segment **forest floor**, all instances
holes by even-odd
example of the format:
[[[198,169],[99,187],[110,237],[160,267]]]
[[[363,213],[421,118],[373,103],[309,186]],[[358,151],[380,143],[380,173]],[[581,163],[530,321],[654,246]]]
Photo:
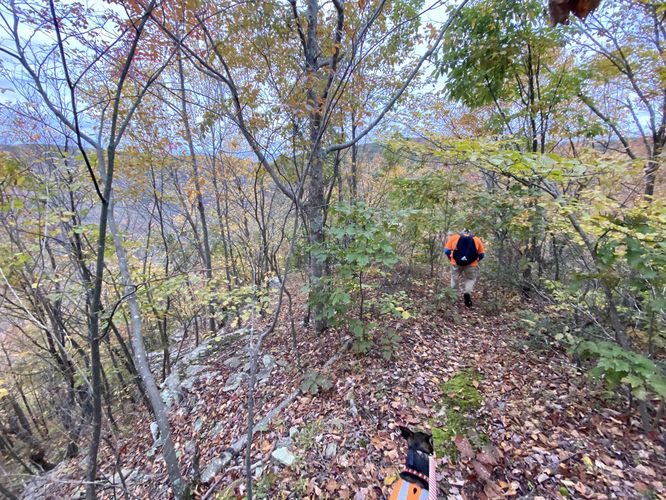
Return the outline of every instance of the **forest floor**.
[[[347,352],[335,359],[321,375],[333,386],[316,394],[302,393],[255,436],[252,448],[255,495],[260,498],[386,498],[404,464],[406,447],[396,426],[433,429],[440,454],[437,478],[440,498],[666,498],[666,459],[664,427],[648,436],[641,432],[636,414],[627,414],[626,402],[595,385],[571,363],[562,349],[526,331],[517,320],[516,311],[530,307],[516,298],[481,283],[473,309],[467,309],[458,302],[437,301],[433,280],[412,280],[407,291],[413,317],[394,325],[402,339],[393,358],[387,361],[378,352],[363,356]],[[246,431],[246,382],[229,385],[229,379],[243,367],[238,345],[232,343],[212,354],[206,361],[208,375],[197,380],[170,414],[182,468],[191,479],[196,454],[208,482],[197,487],[196,496],[215,498],[242,498],[244,491],[242,458],[236,457],[219,471],[209,466]],[[166,475],[159,448],[153,445],[148,414],[127,414],[124,419],[132,424],[121,435],[114,451],[105,443],[101,457],[101,474],[113,479],[115,470],[123,469],[131,498],[166,498]],[[270,374],[257,385],[257,421],[300,385],[304,372],[297,369],[289,329],[282,325],[264,345]],[[304,371],[320,368],[340,350],[347,337],[332,329],[317,337],[299,324],[297,338]],[[57,480],[41,490],[40,496],[59,498],[79,493],[82,464],[72,461],[57,468]],[[106,487],[104,496],[122,498],[122,489]],[[295,315],[303,317],[303,297],[295,297]],[[287,457],[272,456],[277,449],[288,450]]]

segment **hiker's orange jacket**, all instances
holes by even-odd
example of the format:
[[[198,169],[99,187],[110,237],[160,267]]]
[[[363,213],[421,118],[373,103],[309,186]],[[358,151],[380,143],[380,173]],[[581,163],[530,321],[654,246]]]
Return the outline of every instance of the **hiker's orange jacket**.
[[[455,233],[450,236],[445,245],[445,250],[449,250],[446,255],[449,257],[451,264],[456,265],[456,263],[453,257],[454,250],[456,249],[457,244],[461,234]],[[473,238],[476,248],[480,258],[476,261],[471,263],[470,266],[478,266],[478,262],[484,257],[485,251],[484,245],[479,237],[475,236]]]

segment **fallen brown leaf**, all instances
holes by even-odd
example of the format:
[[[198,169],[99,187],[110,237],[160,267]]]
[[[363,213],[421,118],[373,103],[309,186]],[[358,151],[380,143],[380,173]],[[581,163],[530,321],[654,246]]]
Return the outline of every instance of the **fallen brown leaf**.
[[[476,459],[477,460],[483,464],[492,466],[497,465],[497,461],[494,456],[491,455],[486,452],[483,451],[478,453],[477,452]]]
[[[474,451],[471,445],[466,437],[460,435],[456,435],[453,440],[462,457],[466,459],[470,459],[475,457]]]
[[[472,463],[472,464],[476,473],[479,478],[480,479],[485,482],[489,481],[491,477],[491,474],[485,466],[479,462],[475,460]]]

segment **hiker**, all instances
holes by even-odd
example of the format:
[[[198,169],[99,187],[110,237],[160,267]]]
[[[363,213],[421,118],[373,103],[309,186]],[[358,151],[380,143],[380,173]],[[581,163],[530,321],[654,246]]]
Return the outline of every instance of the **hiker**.
[[[464,286],[464,303],[468,308],[472,306],[471,294],[475,283],[478,277],[478,263],[484,258],[485,254],[484,246],[480,238],[472,234],[468,229],[464,229],[461,233],[449,233],[444,252],[451,262],[451,288],[457,291],[460,278],[462,275]]]

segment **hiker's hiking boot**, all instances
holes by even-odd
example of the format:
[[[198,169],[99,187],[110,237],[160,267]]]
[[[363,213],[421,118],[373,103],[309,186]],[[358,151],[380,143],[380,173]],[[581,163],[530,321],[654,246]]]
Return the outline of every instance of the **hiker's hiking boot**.
[[[470,307],[472,306],[472,302],[471,297],[469,293],[464,293],[464,302],[465,306],[469,308]]]

